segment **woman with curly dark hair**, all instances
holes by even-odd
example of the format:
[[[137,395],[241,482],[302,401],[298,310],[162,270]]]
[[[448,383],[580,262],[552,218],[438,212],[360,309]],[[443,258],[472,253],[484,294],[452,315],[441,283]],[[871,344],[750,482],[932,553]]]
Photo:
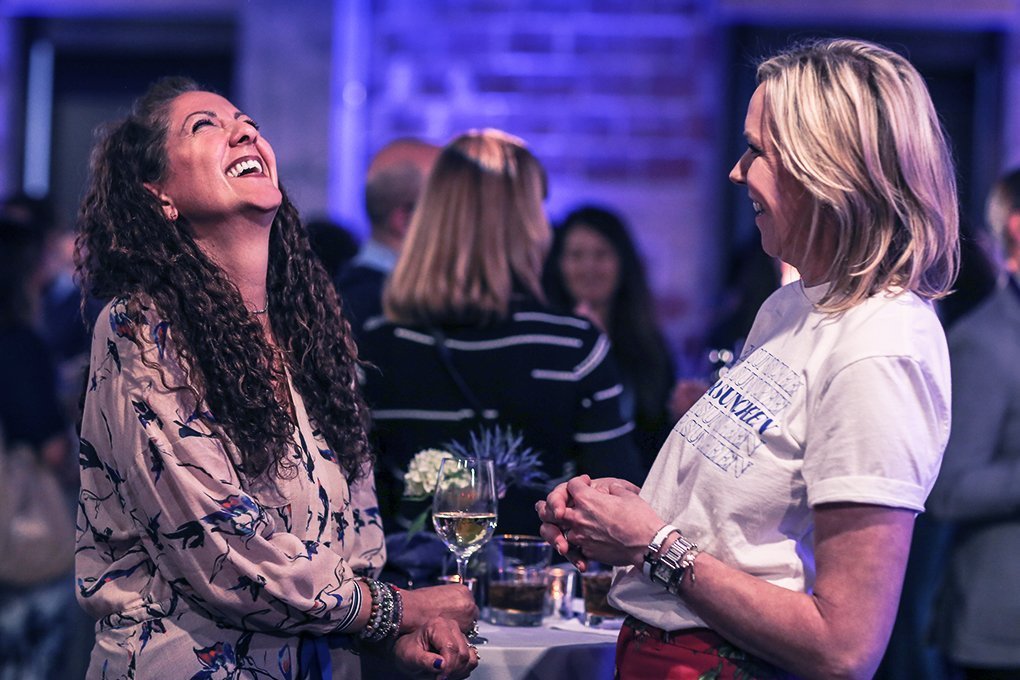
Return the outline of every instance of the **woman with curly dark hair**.
[[[632,413],[635,423],[635,440],[642,454],[646,469],[650,467],[675,420],[668,407],[675,371],[673,360],[656,318],[653,298],[647,282],[644,265],[622,218],[613,211],[598,206],[582,206],[570,212],[555,231],[552,248],[546,263],[543,282],[552,305],[590,317],[608,336],[623,379],[623,404]]]
[[[464,677],[478,662],[464,637],[477,613],[469,592],[459,585],[404,593],[375,579],[387,556],[370,473],[373,461],[365,433],[365,411],[356,389],[357,353],[331,282],[313,254],[296,211],[279,184],[274,153],[254,122],[225,99],[184,78],[159,80],[137,103],[129,117],[107,128],[93,151],[91,180],[81,211],[76,258],[85,293],[111,300],[96,326],[81,431],[81,478],[76,565],[79,603],[100,621],[88,677],[203,677],[220,672],[263,678],[359,676],[354,646],[388,649],[405,671]]]

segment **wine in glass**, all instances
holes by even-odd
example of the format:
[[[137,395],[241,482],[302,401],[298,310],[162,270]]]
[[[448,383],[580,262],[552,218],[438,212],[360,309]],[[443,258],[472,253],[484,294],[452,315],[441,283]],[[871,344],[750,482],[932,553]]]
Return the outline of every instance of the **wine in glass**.
[[[442,461],[433,500],[433,521],[437,533],[456,557],[459,580],[464,583],[468,559],[491,539],[497,520],[497,502],[492,461],[466,458],[448,458]]]
[[[497,520],[497,498],[495,490],[493,462],[487,459],[467,458],[447,458],[441,463],[434,495],[432,516],[436,532],[456,558],[459,581],[466,585],[465,575],[468,559],[491,539]],[[473,642],[483,642],[475,634]]]

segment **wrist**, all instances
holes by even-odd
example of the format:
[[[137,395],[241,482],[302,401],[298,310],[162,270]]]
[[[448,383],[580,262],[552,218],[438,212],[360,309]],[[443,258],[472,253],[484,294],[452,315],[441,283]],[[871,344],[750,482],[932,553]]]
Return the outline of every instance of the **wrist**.
[[[645,574],[651,582],[664,586],[667,591],[676,596],[680,596],[680,591],[686,575],[690,574],[690,582],[694,583],[694,563],[700,552],[698,546],[679,532],[675,531],[671,535],[668,542],[664,542],[661,552],[658,556],[647,554],[645,560]]]
[[[659,552],[659,556],[667,552],[672,545],[681,535],[678,530],[669,534],[663,542],[661,548]]]
[[[425,622],[423,618],[423,608],[414,603],[418,596],[413,590],[400,590],[403,600],[403,618],[398,633],[400,635],[411,632],[421,627]]]
[[[647,571],[647,565],[650,559],[653,561],[659,557],[666,548],[666,541],[671,541],[673,536],[679,533],[679,530],[673,525],[666,523],[661,523],[651,532],[646,532],[646,535],[652,535],[647,543],[639,547],[635,546],[636,553],[632,557],[632,564],[638,568]]]
[[[396,638],[400,633],[403,622],[404,603],[401,591],[389,584],[372,579],[365,579],[365,583],[368,587],[370,599],[368,603],[369,608],[368,615],[363,628],[358,633],[358,637],[369,643],[380,643],[389,639]]]

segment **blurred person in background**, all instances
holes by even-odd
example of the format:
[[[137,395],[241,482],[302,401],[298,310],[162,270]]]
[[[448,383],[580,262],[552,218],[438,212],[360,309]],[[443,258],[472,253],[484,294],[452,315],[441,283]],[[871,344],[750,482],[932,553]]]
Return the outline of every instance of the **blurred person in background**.
[[[312,249],[319,258],[324,268],[331,279],[335,278],[357,254],[359,249],[358,241],[348,228],[343,225],[325,217],[321,217],[307,221],[306,227]]]
[[[674,386],[675,365],[656,318],[654,302],[647,280],[643,262],[621,217],[609,209],[586,205],[569,213],[556,230],[544,274],[545,289],[552,306],[589,318],[608,335],[622,378],[621,404],[627,417],[635,420],[635,440],[641,452],[645,468],[649,468],[675,421],[682,413],[671,413],[670,396]],[[697,394],[704,392],[705,384]]]
[[[404,592],[376,579],[386,556],[372,479],[372,459],[356,377],[357,353],[331,281],[312,251],[296,210],[280,186],[274,152],[254,121],[222,97],[180,77],[155,82],[126,118],[104,128],[93,150],[91,176],[80,214],[76,258],[85,293],[110,299],[95,328],[80,443],[81,486],[76,557],[77,601],[99,622],[88,677],[181,678],[215,676],[274,678],[360,678],[359,648],[380,651],[412,675],[465,677],[478,662],[462,631],[471,630],[478,609],[463,585]]]
[[[34,327],[44,278],[43,258],[46,236],[31,220],[21,221],[5,211],[0,214],[0,438],[0,456],[13,456],[15,449],[25,448],[41,467],[49,470],[66,485],[66,500],[54,510],[71,512],[74,483],[71,453],[72,438],[69,424],[58,394],[58,374],[49,348]],[[81,659],[75,657],[75,617],[67,614],[74,605],[70,583],[73,546],[69,536],[66,545],[55,545],[48,561],[60,573],[18,574],[16,582],[5,582],[0,574],[0,678],[70,678],[82,672]],[[0,555],[4,574],[18,572],[17,561],[29,557],[8,551]],[[0,520],[7,523],[15,521],[19,508],[13,506]],[[18,490],[5,488],[4,496],[14,495]],[[13,530],[5,526],[0,532]]]
[[[396,264],[423,186],[439,152],[439,147],[417,139],[401,138],[388,143],[373,157],[366,174],[365,205],[371,229],[369,238],[351,262],[341,270],[335,281],[343,301],[343,310],[357,336],[366,319],[382,314],[382,297],[384,284]]]
[[[74,232],[56,217],[51,201],[44,198],[35,198],[20,192],[6,198],[0,206],[0,211],[32,229],[42,240],[43,250],[35,284],[36,292],[31,307],[32,323],[50,351],[58,376],[57,391],[68,422],[76,422],[79,414],[79,403],[88,362],[90,338],[83,315],[93,323],[106,301],[89,298],[83,311],[80,289],[74,279]]]
[[[541,288],[541,270],[551,235],[543,204],[546,192],[546,172],[522,140],[496,129],[462,133],[442,150],[416,210],[404,248],[384,294],[385,317],[367,321],[360,344],[363,358],[371,364],[365,371],[365,395],[372,412],[374,438],[378,444],[377,485],[387,526],[407,526],[418,510],[402,503],[403,475],[413,455],[422,449],[439,448],[451,440],[467,443],[470,433],[485,425],[510,426],[524,434],[524,444],[539,453],[546,473],[555,478],[575,471],[596,474],[601,470],[639,482],[644,476],[631,436],[634,423],[625,417],[620,402],[623,386],[606,337],[589,318],[550,311]],[[500,502],[498,532],[536,534],[539,523],[531,508],[544,492],[512,487]]]
[[[935,640],[954,665],[963,670],[966,679],[1020,679],[1020,462],[1020,319],[1020,168],[1000,176],[989,196],[986,220],[1003,253],[1005,267],[995,293],[953,325],[948,334],[952,373],[952,428],[940,475],[928,505],[933,515],[954,525],[947,562],[942,562],[947,576],[935,607]]]

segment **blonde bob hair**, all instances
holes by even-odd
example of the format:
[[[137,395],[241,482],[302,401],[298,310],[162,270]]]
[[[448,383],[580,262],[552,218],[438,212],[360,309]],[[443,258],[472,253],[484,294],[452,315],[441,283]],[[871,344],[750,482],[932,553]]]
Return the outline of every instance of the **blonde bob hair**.
[[[818,305],[831,313],[845,310],[882,291],[904,289],[930,300],[947,295],[957,274],[959,257],[957,192],[954,168],[946,138],[922,77],[906,59],[876,44],[852,39],[828,39],[797,45],[762,62],[757,69],[758,82],[763,86],[766,132],[783,165],[806,189],[815,203],[808,238],[809,251],[821,243],[832,243],[832,259],[826,275],[830,288]]]
[[[433,168],[417,206],[399,259],[383,295],[384,312],[392,322],[409,325],[480,325],[506,317],[515,283],[542,301],[540,271],[552,235],[543,207],[547,177],[539,162],[520,139],[494,129],[463,133],[443,148]]]

